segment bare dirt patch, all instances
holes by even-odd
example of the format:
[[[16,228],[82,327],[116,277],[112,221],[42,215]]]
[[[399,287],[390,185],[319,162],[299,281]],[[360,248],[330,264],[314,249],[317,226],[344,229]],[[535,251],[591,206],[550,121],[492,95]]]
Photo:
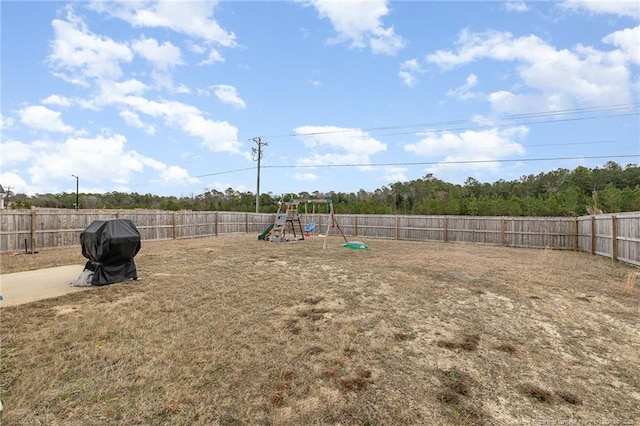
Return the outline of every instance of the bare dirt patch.
[[[140,280],[3,309],[0,324],[0,398],[4,404],[0,424],[101,424],[260,424],[289,425],[312,424],[530,424],[536,420],[591,419],[640,423],[640,294],[628,278],[637,268],[581,253],[480,246],[368,240],[369,250],[354,251],[341,248],[336,238],[329,250],[322,250],[322,240],[313,237],[301,243],[281,244],[257,241],[253,234],[202,239],[146,243],[136,258]],[[3,273],[83,262],[79,248],[44,251],[35,255],[0,256]]]

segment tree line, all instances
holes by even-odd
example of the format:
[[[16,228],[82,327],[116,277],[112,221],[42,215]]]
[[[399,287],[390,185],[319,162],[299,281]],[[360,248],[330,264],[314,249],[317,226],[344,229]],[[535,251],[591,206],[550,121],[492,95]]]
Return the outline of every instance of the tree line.
[[[370,192],[361,189],[356,193],[333,192],[323,193],[316,191],[310,193],[286,194],[285,198],[320,199],[331,198],[336,212],[340,214],[472,215],[491,216],[576,216],[588,214],[640,211],[640,166],[628,163],[624,168],[614,162],[608,162],[602,167],[593,169],[581,166],[571,170],[561,168],[545,173],[525,175],[519,179],[510,181],[501,180],[491,183],[482,183],[470,176],[462,185],[445,182],[429,174],[419,179],[387,185]],[[81,209],[142,209],[216,211],[255,211],[255,193],[237,191],[229,187],[226,191],[209,190],[199,195],[177,197],[148,194],[109,192],[100,194],[84,193],[79,194],[79,204]],[[10,193],[7,201],[11,208],[74,208],[76,200],[76,193],[23,195]],[[260,194],[260,212],[274,213],[282,196],[271,193]],[[322,206],[317,206],[315,212],[324,213]]]

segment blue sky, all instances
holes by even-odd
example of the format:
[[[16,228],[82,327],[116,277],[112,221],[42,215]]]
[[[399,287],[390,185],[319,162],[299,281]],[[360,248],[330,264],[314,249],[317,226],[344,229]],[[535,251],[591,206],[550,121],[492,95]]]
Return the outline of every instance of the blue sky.
[[[610,160],[623,165],[640,162],[640,7],[636,1],[474,2],[301,0],[297,1],[211,1],[1,2],[1,185],[21,194],[74,192],[78,175],[81,192],[131,192],[189,196],[213,189],[256,192],[256,161],[252,157],[253,137],[266,142],[261,163],[261,192],[284,193],[372,190],[398,182],[421,178],[430,173],[441,180],[462,184],[470,176],[484,183],[577,166],[600,167]]]

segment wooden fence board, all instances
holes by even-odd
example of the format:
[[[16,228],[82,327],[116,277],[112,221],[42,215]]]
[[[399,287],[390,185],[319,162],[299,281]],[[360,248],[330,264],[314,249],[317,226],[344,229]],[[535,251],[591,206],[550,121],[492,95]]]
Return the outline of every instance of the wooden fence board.
[[[589,216],[578,218],[578,251],[591,252],[591,217]]]
[[[595,216],[595,245],[594,254],[609,257],[611,256],[611,216]]]
[[[617,216],[617,228],[618,234],[617,243],[618,251],[617,256],[618,260],[640,266],[640,218],[631,216]]]

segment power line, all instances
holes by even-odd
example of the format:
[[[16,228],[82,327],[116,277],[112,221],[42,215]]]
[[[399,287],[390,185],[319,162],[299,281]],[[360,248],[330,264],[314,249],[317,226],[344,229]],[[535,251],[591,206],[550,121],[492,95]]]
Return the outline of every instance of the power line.
[[[200,178],[221,175],[230,174],[245,171],[252,170],[256,169],[253,167],[244,168],[224,171],[210,173],[192,176],[171,180],[162,181],[154,180],[144,183],[132,184],[128,186],[133,187],[138,187],[151,185],[159,183],[169,183],[173,181],[179,181],[188,180],[196,178]]]
[[[614,143],[618,141],[612,140],[604,140],[602,141],[579,142],[556,143],[544,144],[534,144],[522,145],[527,148],[531,147],[562,146],[578,145],[601,144]]]
[[[524,122],[505,124],[489,124],[475,127],[478,128],[502,128],[527,125],[528,126],[541,124],[558,123],[574,121],[582,121],[596,119],[601,119],[604,117],[596,116],[591,116],[587,117],[579,117],[559,119],[535,121]],[[470,130],[474,130],[468,126],[463,126],[461,127],[457,127],[437,129],[427,129],[417,132],[418,131],[389,133],[378,134],[375,136],[391,136],[395,135],[418,134],[416,133],[425,134],[443,132],[449,132]],[[619,114],[606,116],[606,118],[616,117],[635,116],[640,115],[640,111],[635,113]]]
[[[501,124],[493,123],[471,127],[467,125],[458,127],[445,127],[435,128],[436,124],[430,125],[427,129],[397,132],[372,134],[377,137],[387,136],[427,134],[443,132],[468,131],[469,130],[489,128],[503,128],[526,125],[528,126],[542,124],[570,122],[571,121],[581,121],[597,119],[608,118],[631,116],[639,116],[640,112],[610,115],[605,117],[599,116],[578,117],[559,119],[542,120],[514,123],[507,123]],[[297,133],[279,136],[279,138],[292,137],[311,136],[341,134],[356,138],[361,137],[361,134],[354,134],[360,132],[372,133],[372,130],[362,129],[343,129],[334,131],[303,133]],[[442,122],[437,124],[462,124],[470,122],[472,120],[462,121],[458,121]],[[499,122],[504,120],[496,120]]]
[[[556,157],[507,159],[470,160],[440,161],[414,162],[377,163],[343,164],[328,164],[306,165],[279,165],[263,166],[266,168],[331,168],[364,167],[378,167],[401,166],[443,165],[452,164],[469,164],[492,163],[525,162],[550,161],[594,159],[629,158],[635,157],[640,158],[640,154],[620,154],[618,155],[588,156]]]
[[[231,170],[218,172],[214,172],[205,174],[197,175],[186,178],[181,179],[186,180],[194,178],[199,178],[213,176],[228,174],[245,171],[249,170],[253,170],[256,168],[252,167],[249,167],[245,168]]]
[[[562,116],[598,112],[610,112],[634,109],[640,107],[640,103],[633,104],[624,104],[596,107],[590,107],[552,111],[545,111],[523,114],[512,115],[494,119],[492,123],[488,123],[484,126],[477,125],[481,127],[498,127],[518,125],[581,120],[603,118],[602,116],[580,117],[540,121],[534,121],[519,123],[504,124],[499,126],[494,123],[524,119],[545,117]],[[449,128],[448,126],[460,125],[467,123],[474,123],[474,119],[459,119],[454,120],[392,126],[388,126],[358,129],[344,129],[302,133],[293,133],[268,136],[270,138],[284,138],[304,136],[312,136],[364,132],[370,133],[388,130],[395,130],[417,128],[441,128],[441,130],[433,129],[429,129],[430,132],[449,130],[461,130],[461,128]],[[639,115],[640,112],[633,112],[629,113],[610,115],[606,117],[617,117]],[[411,132],[395,133],[386,133],[380,136],[390,135],[416,133],[416,131]],[[469,128],[464,127],[465,130]]]

